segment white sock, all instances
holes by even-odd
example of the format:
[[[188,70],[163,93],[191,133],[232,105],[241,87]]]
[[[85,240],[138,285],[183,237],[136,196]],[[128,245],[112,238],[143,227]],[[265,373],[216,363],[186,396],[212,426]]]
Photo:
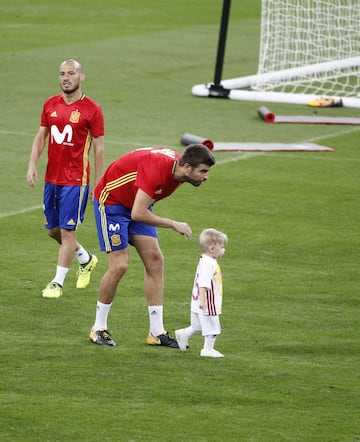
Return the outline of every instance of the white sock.
[[[104,304],[98,301],[97,302],[96,315],[95,322],[92,328],[93,331],[103,330],[107,330],[108,329],[107,324],[107,320],[110,309],[112,304]]]
[[[87,252],[81,245],[79,249],[75,251],[75,256],[77,259],[80,265],[89,263],[90,257],[90,256],[88,252]]]
[[[148,306],[149,319],[150,325],[150,333],[154,336],[158,336],[161,334],[165,331],[163,323],[163,306],[161,305],[159,306]]]
[[[207,335],[209,336],[205,336],[204,341],[204,350],[209,351],[213,350],[214,348],[216,337],[216,335]]]
[[[183,329],[186,336],[189,338],[194,334],[197,333],[197,329],[196,331],[191,325],[188,327]]]
[[[69,268],[62,267],[57,265],[56,274],[53,280],[52,281],[62,286],[64,285],[64,281],[67,274],[69,270]]]

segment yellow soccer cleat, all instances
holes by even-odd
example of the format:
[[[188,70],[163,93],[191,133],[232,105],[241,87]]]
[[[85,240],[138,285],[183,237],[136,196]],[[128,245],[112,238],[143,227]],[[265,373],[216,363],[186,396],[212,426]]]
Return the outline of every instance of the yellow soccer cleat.
[[[94,255],[91,255],[91,259],[88,263],[84,265],[80,265],[78,270],[77,273],[78,276],[76,284],[76,288],[86,288],[88,285],[90,281],[90,277],[93,270],[96,266],[98,262],[98,258]]]
[[[331,98],[321,97],[319,98],[314,100],[307,103],[308,106],[315,107],[342,107],[343,103],[341,99]]]
[[[60,298],[58,297],[62,296],[62,286],[54,282],[50,282],[42,292],[42,296],[45,298],[50,298],[48,299],[55,298]]]
[[[99,345],[110,346],[116,346],[116,342],[112,339],[110,332],[107,330],[99,330],[97,331],[91,330],[89,337],[90,340],[94,343]]]

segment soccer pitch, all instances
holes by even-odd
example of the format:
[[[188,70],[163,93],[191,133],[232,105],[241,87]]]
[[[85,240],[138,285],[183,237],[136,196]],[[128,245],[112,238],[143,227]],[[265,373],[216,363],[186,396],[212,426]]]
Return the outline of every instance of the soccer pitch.
[[[0,75],[0,109],[1,188],[0,224],[1,246],[0,440],[6,441],[169,441],[213,442],[222,441],[360,441],[359,218],[359,128],[333,125],[267,125],[257,116],[258,103],[199,98],[191,95],[192,85],[212,80],[222,2],[217,0],[148,1],[65,2],[3,0],[0,18],[0,45],[2,64]],[[189,242],[171,230],[159,229],[160,242],[165,258],[165,293],[164,322],[170,333],[188,324],[190,291],[199,254],[197,236],[205,226],[225,231],[230,239],[221,264],[224,281],[222,332],[215,346],[226,356],[220,360],[200,359],[202,336],[194,336],[188,352],[147,346],[148,318],[142,282],[143,270],[139,259],[132,249],[129,270],[118,291],[108,320],[117,348],[105,348],[91,344],[87,336],[94,319],[98,285],[106,266],[106,256],[99,251],[91,204],[78,237],[100,259],[88,288],[81,292],[75,288],[76,262],[71,266],[61,299],[44,300],[40,293],[55,272],[57,245],[46,237],[41,210],[45,154],[39,163],[40,182],[34,190],[26,185],[27,162],[45,98],[58,93],[58,65],[69,56],[80,60],[86,73],[83,91],[102,105],[105,118],[106,165],[125,152],[140,146],[163,146],[182,151],[180,138],[186,131],[223,142],[311,142],[334,148],[334,152],[251,153],[215,152],[217,162],[207,183],[197,189],[185,184],[174,195],[155,206],[154,212],[190,223],[195,237]],[[260,1],[233,1],[223,77],[230,78],[256,71],[259,37]],[[268,107],[278,114],[313,114],[309,107],[276,104]],[[359,109],[318,109],[318,115],[360,117]]]

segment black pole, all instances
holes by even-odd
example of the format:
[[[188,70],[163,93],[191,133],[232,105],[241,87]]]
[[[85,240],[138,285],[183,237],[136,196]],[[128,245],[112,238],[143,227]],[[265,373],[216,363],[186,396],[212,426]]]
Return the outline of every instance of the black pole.
[[[231,4],[231,0],[224,0],[223,5],[221,21],[218,44],[216,63],[215,70],[214,79],[214,83],[210,86],[209,96],[225,98],[229,95],[229,90],[224,89],[221,85],[222,72],[223,68],[225,52],[228,26],[230,11]]]

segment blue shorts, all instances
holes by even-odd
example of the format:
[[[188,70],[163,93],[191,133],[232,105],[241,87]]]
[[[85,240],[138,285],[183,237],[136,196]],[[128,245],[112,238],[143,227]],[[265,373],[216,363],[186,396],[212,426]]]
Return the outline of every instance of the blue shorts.
[[[130,235],[143,235],[157,238],[158,236],[156,227],[141,222],[133,221],[131,218],[131,211],[123,206],[121,205],[117,205],[105,206],[99,205],[98,201],[94,197],[94,212],[100,247],[102,251],[110,252],[127,248],[131,242],[129,239]]]
[[[76,230],[83,221],[89,193],[89,185],[83,186],[61,186],[49,183],[45,183],[43,205],[44,203],[45,226],[48,230],[57,227],[68,230]]]

